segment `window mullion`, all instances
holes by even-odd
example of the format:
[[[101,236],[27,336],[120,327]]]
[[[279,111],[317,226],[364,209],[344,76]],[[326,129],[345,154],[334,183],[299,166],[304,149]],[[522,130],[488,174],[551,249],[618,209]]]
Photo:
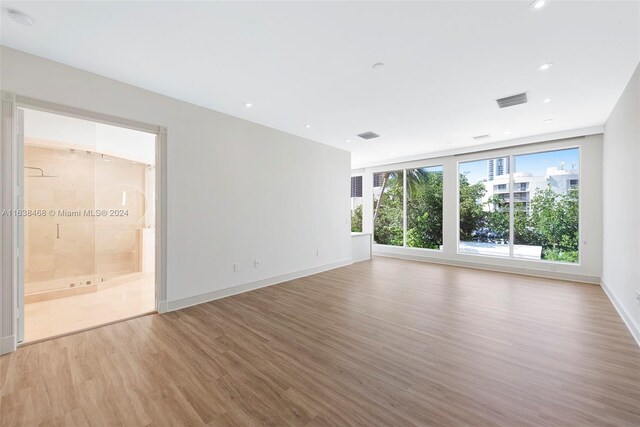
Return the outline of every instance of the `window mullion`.
[[[509,200],[510,198],[509,207],[509,257],[514,258],[514,238],[515,234],[514,227],[515,222],[514,189],[514,181],[515,159],[513,155],[509,155]]]
[[[407,243],[406,234],[407,236],[407,169],[403,169],[403,247],[406,247]]]

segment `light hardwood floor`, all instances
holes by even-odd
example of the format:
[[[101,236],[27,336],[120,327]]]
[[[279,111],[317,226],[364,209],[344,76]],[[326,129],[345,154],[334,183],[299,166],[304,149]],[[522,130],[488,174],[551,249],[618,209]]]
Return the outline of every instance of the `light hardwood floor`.
[[[640,425],[640,350],[599,286],[398,260],[380,258],[163,315],[152,315],[29,346],[0,358],[0,425],[50,425],[337,425],[388,426],[425,425],[583,426],[594,425]]]

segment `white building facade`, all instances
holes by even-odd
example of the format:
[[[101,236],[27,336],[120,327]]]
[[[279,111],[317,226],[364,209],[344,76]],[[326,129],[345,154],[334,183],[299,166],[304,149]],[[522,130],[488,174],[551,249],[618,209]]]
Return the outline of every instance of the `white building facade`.
[[[513,175],[514,182],[513,197],[514,202],[528,211],[532,200],[537,190],[543,190],[549,187],[558,194],[568,194],[569,190],[579,185],[579,169],[565,169],[562,163],[559,167],[553,167],[547,168],[544,176],[537,176],[530,172],[515,172]],[[487,172],[493,171],[497,173],[499,165],[505,173],[492,175],[488,173],[488,179],[483,182],[486,191],[482,201],[484,204],[495,196],[500,197],[505,204],[509,205],[509,184],[510,178],[508,162],[500,164],[499,159],[493,159],[488,161]],[[484,209],[490,209],[489,205]]]

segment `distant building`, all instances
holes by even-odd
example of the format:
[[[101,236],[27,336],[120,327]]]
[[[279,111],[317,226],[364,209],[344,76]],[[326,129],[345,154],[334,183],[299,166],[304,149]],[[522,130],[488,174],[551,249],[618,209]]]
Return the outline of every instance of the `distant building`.
[[[351,211],[353,212],[354,209],[363,204],[363,176],[352,176],[351,179]]]
[[[547,179],[553,190],[561,194],[567,194],[571,188],[576,188],[579,184],[579,170],[574,168],[566,170],[562,164],[560,168],[557,167],[547,168]]]
[[[499,158],[491,159],[487,161],[487,176],[489,181],[493,180],[496,176],[505,175],[509,175],[510,171],[510,161],[509,157]]]
[[[569,169],[564,169],[564,163],[557,167],[553,167],[547,168],[545,176],[535,176],[529,172],[517,172],[513,173],[514,181],[513,197],[518,206],[524,208],[528,211],[530,207],[530,203],[538,189],[543,190],[549,186],[555,192],[559,194],[567,194],[571,188],[579,186],[579,170],[575,168]],[[507,158],[487,160],[488,179],[483,182],[486,192],[482,202],[486,202],[494,196],[500,197],[506,205],[509,203],[509,194],[510,166]],[[487,209],[493,208],[488,205]]]

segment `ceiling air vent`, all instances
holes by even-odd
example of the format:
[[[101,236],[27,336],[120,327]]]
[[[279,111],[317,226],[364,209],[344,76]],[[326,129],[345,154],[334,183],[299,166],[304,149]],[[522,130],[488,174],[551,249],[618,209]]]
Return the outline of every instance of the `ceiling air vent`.
[[[510,96],[502,98],[496,100],[498,104],[499,108],[504,108],[513,106],[526,103],[528,102],[527,93],[521,93],[519,94]]]
[[[369,131],[356,135],[362,138],[367,140],[376,138],[381,136],[371,131]]]
[[[483,135],[474,136],[473,139],[477,141],[479,140],[483,140],[491,138],[489,134],[485,134]]]

